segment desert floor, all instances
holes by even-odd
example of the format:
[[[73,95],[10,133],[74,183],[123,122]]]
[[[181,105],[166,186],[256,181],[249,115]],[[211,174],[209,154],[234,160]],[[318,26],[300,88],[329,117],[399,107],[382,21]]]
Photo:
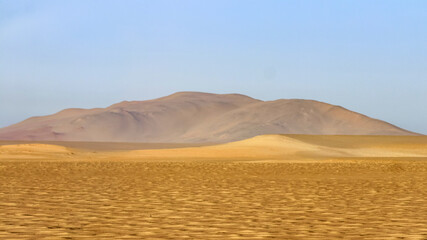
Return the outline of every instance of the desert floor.
[[[57,145],[4,143],[0,148],[0,239],[279,239],[427,239],[427,137],[276,136],[266,136],[240,142],[215,146],[172,149],[144,150],[98,151],[78,150],[78,144],[71,148]]]

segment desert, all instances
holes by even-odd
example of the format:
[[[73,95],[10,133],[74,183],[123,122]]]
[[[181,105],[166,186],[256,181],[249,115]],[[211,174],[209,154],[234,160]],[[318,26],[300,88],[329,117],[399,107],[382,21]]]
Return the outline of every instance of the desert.
[[[230,143],[202,146],[159,144],[99,143],[88,147],[88,143],[70,142],[0,142],[0,202],[2,210],[0,214],[0,237],[4,239],[227,239],[403,239],[427,239],[427,184],[427,136],[363,136],[263,135],[249,139]]]
[[[360,0],[356,1],[270,0],[265,1],[225,0],[78,0],[66,1],[44,0],[0,0],[0,240],[112,240],[116,239],[155,240],[230,240],[234,239],[319,240],[339,239],[382,240],[404,239],[427,240],[427,1]]]

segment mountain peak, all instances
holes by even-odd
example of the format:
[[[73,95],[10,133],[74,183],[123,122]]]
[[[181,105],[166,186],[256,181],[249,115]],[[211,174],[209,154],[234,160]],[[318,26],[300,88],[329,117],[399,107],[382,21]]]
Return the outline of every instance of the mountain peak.
[[[219,94],[202,92],[192,91],[180,91],[182,92],[177,92],[167,96],[159,98],[160,99],[167,99],[186,98],[232,98],[239,99],[237,98],[243,99],[247,99],[258,100],[242,94],[233,93],[221,94]]]

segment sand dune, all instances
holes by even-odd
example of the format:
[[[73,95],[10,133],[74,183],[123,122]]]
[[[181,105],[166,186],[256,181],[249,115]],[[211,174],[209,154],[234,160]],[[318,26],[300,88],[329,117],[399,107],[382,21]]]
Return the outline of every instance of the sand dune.
[[[340,107],[312,100],[284,99],[273,101],[262,101],[238,94],[215,94],[192,92],[182,92],[158,99],[143,101],[122,102],[105,108],[89,109],[67,109],[52,115],[41,117],[34,117],[14,125],[0,129],[0,139],[9,140],[91,141],[106,142],[141,142],[186,143],[226,142],[235,141],[265,134],[332,134],[355,135],[416,135],[392,125]]]
[[[180,160],[203,159],[226,160],[249,160],[262,159],[266,160],[271,159],[294,159],[298,157],[298,153],[304,151],[316,151],[318,147],[312,144],[308,144],[285,136],[275,135],[264,135],[240,141],[217,145],[211,146],[187,148],[175,149],[151,150],[136,150],[121,154],[121,158],[154,159],[173,159]]]
[[[240,160],[287,160],[312,159],[361,158],[414,157],[427,157],[427,137],[421,136],[414,136],[410,137],[400,136],[326,136],[329,141],[327,145],[323,143],[325,136],[307,135],[262,135],[256,137],[240,141],[212,146],[174,149],[154,150],[136,150],[121,154],[120,158],[151,159],[180,159],[187,160],[191,159]]]
[[[363,158],[393,158],[397,157],[418,158],[427,158],[427,136],[339,136],[297,135],[262,135],[248,139],[229,143],[207,146],[193,146],[166,144],[162,145],[150,144],[145,145],[139,144],[143,150],[125,149],[129,147],[127,143],[122,143],[123,147],[120,151],[110,149],[97,146],[97,151],[90,151],[75,143],[74,148],[55,145],[43,144],[20,144],[0,146],[0,159],[8,159],[12,156],[20,156],[25,155],[29,158],[43,155],[48,159],[58,158],[61,154],[69,159],[96,159],[101,160],[106,159],[148,161],[146,160],[169,161],[212,160],[242,161],[265,160],[273,161],[294,160],[311,160]],[[150,146],[158,149],[145,149]],[[104,143],[108,147],[112,143]],[[138,147],[137,143],[132,147]]]
[[[195,147],[201,146],[212,145],[208,143],[140,143],[134,142],[130,143],[122,142],[89,142],[67,141],[0,141],[0,146],[7,145],[35,144],[42,144],[62,146],[68,148],[78,149],[80,151],[89,151],[93,152],[102,151],[100,152],[107,151],[109,152],[120,151],[138,150],[145,149],[170,149],[174,148]]]
[[[0,146],[0,152],[4,153],[5,152],[13,153],[16,152],[40,153],[66,153],[70,151],[66,148],[62,146],[53,145],[45,144],[18,144],[16,145],[6,145]]]
[[[65,147],[56,145],[42,144],[32,143],[30,144],[4,145],[0,146],[0,160],[17,160],[40,159],[63,159],[73,154],[74,154],[71,150]]]

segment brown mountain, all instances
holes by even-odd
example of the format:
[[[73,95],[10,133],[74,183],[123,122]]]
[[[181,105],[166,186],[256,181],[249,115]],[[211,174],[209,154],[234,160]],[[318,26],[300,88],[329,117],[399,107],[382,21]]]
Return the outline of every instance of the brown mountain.
[[[33,117],[19,123],[0,129],[0,139],[7,140],[37,140],[82,141],[127,142],[224,142],[244,139],[262,134],[316,134],[339,135],[415,135],[417,134],[397,127],[386,122],[371,118],[338,106],[311,100],[289,99],[283,99],[272,101],[262,101],[238,94],[215,94],[195,92],[179,92],[166,97],[144,101],[124,101],[105,108],[87,109],[67,109],[52,115],[39,117]]]

